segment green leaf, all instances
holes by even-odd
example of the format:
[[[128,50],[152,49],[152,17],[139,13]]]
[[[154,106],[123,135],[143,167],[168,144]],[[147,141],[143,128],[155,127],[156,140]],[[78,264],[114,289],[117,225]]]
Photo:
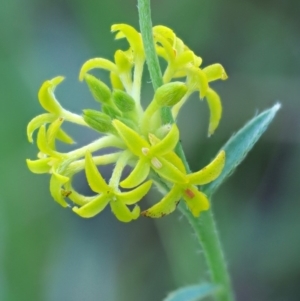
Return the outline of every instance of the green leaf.
[[[213,182],[209,184],[204,186],[204,192],[210,195],[214,193],[217,189],[224,181],[227,177],[233,173],[235,169],[242,161],[257,141],[266,130],[280,108],[282,106],[278,103],[271,108],[263,112],[256,116],[251,120],[241,129],[234,135],[227,142],[222,149],[226,154],[225,165],[222,172],[218,178]]]
[[[218,292],[220,287],[213,284],[205,283],[205,284],[189,286],[182,288],[170,293],[163,301],[194,301],[203,300],[205,297],[210,296]]]

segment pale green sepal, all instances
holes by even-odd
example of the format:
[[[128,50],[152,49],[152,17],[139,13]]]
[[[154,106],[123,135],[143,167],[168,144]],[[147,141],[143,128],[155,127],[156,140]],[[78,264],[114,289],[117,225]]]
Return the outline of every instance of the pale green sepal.
[[[187,179],[185,174],[184,174],[176,167],[165,159],[161,157],[159,160],[161,164],[161,167],[158,168],[152,164],[151,165],[153,168],[160,176],[169,181],[172,183],[180,183],[182,184],[187,183]]]
[[[57,133],[56,138],[57,139],[67,144],[74,144],[75,142],[66,132],[61,129],[59,129]]]
[[[172,82],[163,85],[157,89],[155,93],[154,100],[159,106],[173,106],[180,101],[187,91],[187,88],[185,84],[181,82]]]
[[[65,201],[63,196],[62,193],[62,186],[69,181],[69,178],[54,172],[51,177],[50,182],[50,192],[55,201],[58,202],[61,206],[66,207],[68,206],[67,202]]]
[[[213,296],[218,293],[221,289],[221,286],[220,286],[213,284],[208,283],[204,283],[204,284],[197,285],[193,285],[180,288],[179,289],[168,294],[168,296],[162,301],[195,301],[206,300],[208,296]]]
[[[219,153],[213,161],[202,169],[200,171],[187,175],[187,177],[189,181],[192,185],[201,185],[209,183],[215,180],[221,173],[223,169],[225,162],[225,151],[221,150]]]
[[[96,58],[88,60],[84,63],[80,71],[79,78],[80,82],[81,81],[83,80],[86,73],[91,70],[97,68],[104,69],[117,74],[118,73],[118,69],[116,65],[110,61],[106,59],[100,58]]]
[[[274,118],[281,105],[278,103],[271,108],[267,110],[256,116],[251,120],[241,129],[237,133],[231,137],[227,143],[222,147],[226,154],[226,158],[225,165],[220,176],[216,180],[211,183],[204,186],[203,189],[209,196],[216,191],[218,187],[222,184],[227,177],[233,173],[235,169],[242,161],[257,141],[266,130]]]
[[[96,101],[100,102],[101,103],[106,103],[104,104],[110,103],[111,99],[111,92],[108,86],[100,80],[93,76],[89,74],[85,74],[84,78],[90,90]]]
[[[221,64],[215,63],[217,64],[213,64],[203,69],[203,71],[206,75],[209,82],[214,81],[219,79],[224,80],[226,80],[228,77],[225,70]]]
[[[46,114],[42,114],[35,117],[30,121],[27,127],[27,137],[29,141],[30,142],[32,143],[33,141],[32,136],[35,130],[41,127],[42,125],[53,122],[56,118],[56,116],[52,114],[48,113],[44,113]]]
[[[219,96],[215,91],[210,88],[209,88],[206,94],[206,99],[209,107],[210,113],[210,119],[209,123],[208,136],[211,136],[214,132],[218,126],[221,118],[222,112],[222,104]]]
[[[50,171],[51,167],[49,164],[49,162],[53,159],[51,158],[42,158],[44,159],[33,160],[27,159],[26,162],[28,167],[31,172],[39,174],[47,173]]]
[[[198,217],[202,211],[208,210],[210,206],[209,200],[208,199],[206,195],[195,187],[189,186],[188,191],[189,193],[184,192],[183,197],[189,209],[193,215],[194,217]]]
[[[109,202],[109,199],[106,194],[103,194],[99,195],[94,199],[88,203],[83,206],[79,208],[76,206],[72,208],[73,211],[80,216],[84,218],[89,218],[93,217],[105,209],[105,208]]]
[[[123,192],[117,195],[120,200],[127,205],[131,205],[136,203],[139,201],[147,194],[151,187],[152,183],[152,181],[150,180],[146,182],[139,186],[135,189],[128,192]]]
[[[137,186],[144,181],[147,177],[150,171],[150,166],[146,159],[140,159],[137,163],[136,165],[127,178],[121,182],[120,181],[120,186],[124,188],[132,188]]]
[[[133,111],[135,108],[135,102],[133,98],[127,93],[121,90],[114,90],[112,96],[113,100],[115,104],[121,112],[125,112],[124,113]]]
[[[90,152],[86,152],[85,161],[85,169],[87,180],[89,185],[92,190],[98,193],[106,192],[111,190],[109,186],[108,186],[103,178],[99,172],[93,160],[92,156]]]
[[[61,76],[57,76],[59,77],[56,77],[51,80],[45,81],[42,85],[38,93],[38,98],[41,105],[46,111],[56,114],[61,114],[59,113],[63,110],[62,109],[59,103],[56,99],[54,93],[56,86],[61,83],[64,79],[65,78]]]
[[[83,118],[86,123],[92,128],[102,133],[110,133],[115,134],[117,133],[115,129],[112,124],[112,120],[109,116],[104,113],[94,110],[86,109],[88,110],[83,110]]]
[[[121,138],[125,143],[131,152],[136,155],[139,156],[143,155],[142,149],[145,148],[149,148],[150,146],[147,142],[147,141],[140,137],[139,134],[127,126],[123,123],[116,119],[112,121],[112,123]]]
[[[140,207],[136,205],[132,211],[123,203],[119,200],[118,199],[114,201],[111,201],[111,204],[110,202],[112,212],[113,212],[118,219],[123,222],[129,222],[138,218],[140,214]]]
[[[162,140],[153,146],[151,148],[151,153],[156,155],[157,156],[165,155],[173,150],[177,144],[179,139],[179,131],[177,126],[174,122],[174,125],[173,123],[171,129],[169,132]]]
[[[178,186],[174,185],[170,191],[163,197],[163,199],[150,208],[140,213],[143,216],[154,218],[159,218],[171,213],[175,210],[181,197],[181,190]]]

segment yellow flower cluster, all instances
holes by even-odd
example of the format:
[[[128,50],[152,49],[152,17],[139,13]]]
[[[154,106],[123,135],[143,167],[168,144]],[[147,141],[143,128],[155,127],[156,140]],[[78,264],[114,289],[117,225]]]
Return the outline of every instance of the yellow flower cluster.
[[[211,163],[198,172],[187,174],[184,164],[174,150],[179,140],[180,133],[176,124],[163,124],[161,117],[161,108],[169,106],[175,119],[179,110],[193,92],[198,91],[201,99],[205,97],[210,109],[209,135],[213,134],[221,119],[222,108],[219,96],[209,86],[209,82],[227,78],[224,68],[218,63],[201,69],[202,59],[194,54],[170,29],[164,26],[154,26],[153,33],[157,54],[168,62],[163,77],[164,85],[157,89],[151,102],[144,111],[140,102],[142,78],[145,56],[141,35],[131,26],[124,24],[112,25],[112,31],[116,33],[116,39],[126,38],[129,44],[128,50],[116,50],[113,62],[102,58],[89,59],[81,68],[79,78],[85,81],[96,101],[101,102],[101,111],[91,110],[84,110],[81,116],[65,110],[56,99],[54,93],[56,86],[63,82],[63,77],[57,77],[44,83],[40,89],[38,96],[40,104],[47,112],[32,119],[28,124],[27,133],[29,141],[33,142],[33,134],[37,129],[38,160],[27,160],[28,168],[35,173],[51,173],[50,192],[55,201],[64,207],[72,207],[73,211],[82,217],[88,218],[100,213],[109,203],[113,213],[120,221],[127,222],[136,219],[141,215],[154,218],[161,217],[174,211],[179,201],[183,199],[194,216],[199,216],[200,212],[209,208],[209,202],[206,195],[196,187],[210,182],[218,177],[223,168],[225,160],[225,152],[221,151]],[[87,145],[64,154],[56,149],[56,140],[71,144],[73,140],[61,127],[64,121],[75,123],[92,129],[102,133],[101,137]],[[150,172],[156,173],[170,188],[170,192],[152,207],[142,212],[137,204],[156,183],[151,180]],[[89,186],[96,194],[92,196],[85,196],[77,192],[72,185],[73,176],[84,169]],[[111,88],[88,72],[96,68],[104,69],[110,72]],[[107,184],[96,166],[115,164],[111,177]],[[103,155],[93,156],[94,152],[109,147],[116,147],[119,151]],[[131,166],[131,173],[123,180],[122,175],[125,166]],[[122,193],[121,188],[131,189]],[[173,81],[181,77],[185,81]],[[129,205],[135,205],[131,210]]]

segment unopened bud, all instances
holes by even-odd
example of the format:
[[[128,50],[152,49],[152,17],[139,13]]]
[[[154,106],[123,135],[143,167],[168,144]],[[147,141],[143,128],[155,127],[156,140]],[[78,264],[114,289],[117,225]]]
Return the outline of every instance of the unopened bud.
[[[112,120],[109,116],[104,113],[97,111],[88,109],[83,111],[83,117],[86,123],[92,128],[102,133],[109,133],[116,134],[116,130],[114,128],[112,124]]]
[[[186,93],[187,92],[187,88],[185,84],[181,82],[172,82],[164,85],[158,88],[155,94],[154,99],[159,106],[173,106],[179,102]]]
[[[111,98],[111,92],[108,86],[101,81],[95,77],[89,74],[86,74],[84,77],[85,80],[88,85],[91,92],[96,100],[102,103],[109,103]]]
[[[125,92],[121,90],[114,90],[113,93],[112,97],[115,104],[121,112],[130,112],[134,110],[135,106],[135,102],[133,98],[128,94]]]

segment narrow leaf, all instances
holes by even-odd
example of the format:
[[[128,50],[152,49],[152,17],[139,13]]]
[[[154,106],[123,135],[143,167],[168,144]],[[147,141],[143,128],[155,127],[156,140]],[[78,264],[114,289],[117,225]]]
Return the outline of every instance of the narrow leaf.
[[[241,129],[234,135],[227,142],[222,149],[225,151],[226,155],[225,165],[222,172],[218,178],[213,182],[209,184],[204,186],[204,192],[209,195],[215,192],[228,176],[232,174],[235,169],[242,161],[257,141],[266,130],[271,122],[274,118],[281,105],[278,103],[271,108],[263,112],[256,116],[251,120]]]
[[[188,287],[181,288],[169,294],[163,301],[194,301],[203,300],[205,297],[210,296],[214,294],[219,290],[219,286],[213,285],[214,284],[205,283],[205,284],[190,286],[186,286]]]

